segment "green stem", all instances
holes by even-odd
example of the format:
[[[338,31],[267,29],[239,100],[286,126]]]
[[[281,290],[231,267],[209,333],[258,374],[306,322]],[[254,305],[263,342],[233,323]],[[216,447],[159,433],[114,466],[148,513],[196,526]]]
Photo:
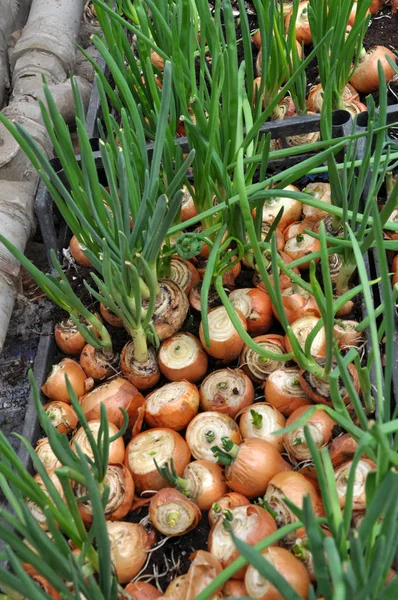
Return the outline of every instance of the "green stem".
[[[130,331],[131,336],[133,340],[134,346],[134,358],[138,361],[136,362],[142,363],[146,361],[148,357],[147,339],[144,331],[142,327]]]

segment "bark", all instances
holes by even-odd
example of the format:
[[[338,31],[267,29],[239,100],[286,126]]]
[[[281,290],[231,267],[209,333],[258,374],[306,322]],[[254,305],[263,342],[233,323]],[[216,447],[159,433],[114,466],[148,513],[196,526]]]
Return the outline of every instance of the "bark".
[[[44,152],[51,158],[52,149],[50,139],[43,124],[37,100],[43,97],[41,74],[45,75],[61,115],[71,124],[74,118],[73,98],[68,77],[73,68],[75,56],[75,47],[85,0],[33,0],[28,20],[22,34],[17,41],[11,55],[13,93],[10,104],[2,111],[9,119],[13,119],[22,124],[40,145]],[[38,182],[37,173],[6,128],[0,125],[0,232],[23,252],[34,227],[33,203]],[[19,265],[15,260],[4,248],[0,248],[0,351],[3,345],[11,316],[15,295],[17,278],[19,273]],[[90,96],[90,85],[82,78],[77,79],[86,107]],[[18,1],[0,0],[0,15],[3,2],[10,1],[10,6]]]

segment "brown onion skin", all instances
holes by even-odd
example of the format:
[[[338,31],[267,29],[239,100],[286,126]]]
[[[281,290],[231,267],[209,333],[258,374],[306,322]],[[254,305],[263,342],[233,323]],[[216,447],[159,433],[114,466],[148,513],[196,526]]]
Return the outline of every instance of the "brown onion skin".
[[[165,535],[172,537],[183,535],[194,529],[195,529],[202,517],[201,511],[197,504],[191,500],[174,488],[163,488],[156,493],[151,499],[149,506],[149,515],[152,523],[156,529]],[[163,531],[157,516],[158,510],[163,504],[175,503],[186,507],[186,510],[190,512],[192,517],[192,522],[184,531],[180,531],[173,534],[167,531]]]
[[[155,587],[149,583],[145,582],[132,582],[125,587],[125,591],[129,594],[132,595],[134,600],[156,600],[162,597],[162,593]]]
[[[332,437],[333,429],[336,423],[324,410],[317,410],[306,420],[306,424],[310,424],[318,425],[318,428],[322,430],[324,445],[327,445],[330,441]],[[286,424],[286,428],[291,426],[293,424],[306,412],[314,406],[312,405],[307,405],[299,408],[294,411],[287,420]],[[294,453],[291,439],[294,434],[294,431],[289,433],[284,433],[283,439],[286,451],[294,456]]]
[[[180,394],[179,398],[164,404],[156,414],[149,411],[148,402],[153,395],[158,393],[163,389],[170,385],[174,385],[179,382],[168,384],[149,394],[145,400],[145,419],[150,427],[164,427],[179,431],[185,429],[197,413],[199,408],[199,392],[197,387],[193,384],[184,380],[182,382],[185,388],[184,393]]]
[[[86,344],[83,349],[80,356],[80,365],[84,370],[88,377],[92,377],[95,381],[100,381],[112,375],[116,372],[112,365],[101,360],[102,354],[97,351],[92,345]]]
[[[250,529],[247,536],[245,536],[245,542],[249,545],[254,545],[263,539],[276,532],[277,528],[276,524],[270,513],[260,506],[250,504],[243,507],[248,518],[252,517],[256,517],[256,526]],[[240,556],[239,552],[236,547],[227,559],[218,559],[224,569]],[[210,531],[208,541],[208,546],[210,553],[212,553],[213,545],[215,544],[216,528],[220,526],[224,526],[217,521]],[[243,580],[247,569],[247,564],[232,575],[232,579]],[[216,557],[218,556],[214,553]]]
[[[108,464],[119,464],[123,463],[125,454],[125,445],[122,436],[112,442],[109,447],[109,453]],[[72,438],[70,442],[70,446],[72,450],[76,452],[76,438],[79,434],[84,432],[84,430],[81,426],[76,432]],[[109,433],[109,437],[116,435],[119,431],[119,429],[114,423],[108,422],[109,427],[110,431]],[[87,424],[95,423],[99,425],[102,422],[99,420],[92,420]],[[80,449],[84,452],[83,448]]]
[[[184,203],[181,208],[181,222],[184,222],[196,216],[197,214],[193,199],[188,202]]]
[[[253,404],[255,395],[253,383],[243,370],[239,369],[233,369],[244,379],[245,385],[245,392],[239,403],[239,405],[234,407],[228,404],[225,399],[221,389],[217,394],[212,397],[206,395],[204,384],[208,379],[212,378],[214,372],[209,374],[203,381],[199,389],[201,406],[204,411],[212,411],[224,413],[234,419],[240,410],[246,406]]]
[[[188,295],[193,287],[199,282],[201,281],[201,277],[199,272],[197,268],[188,260],[183,259],[178,255],[172,257],[172,260],[178,262],[182,264],[189,270],[190,274],[190,278],[183,289],[184,293]]]
[[[60,322],[55,326],[54,333],[55,340],[60,350],[65,354],[76,356],[80,356],[81,352],[86,344],[85,340],[79,331],[75,329],[71,331],[65,330],[64,322]]]
[[[206,589],[206,588],[216,577],[222,570],[220,562],[212,555],[208,552],[203,550],[198,550],[195,554],[194,558],[187,573],[185,582],[186,586],[184,596],[179,596],[178,600],[194,600],[200,592]],[[220,588],[208,599],[211,600],[221,600]]]
[[[170,293],[171,290],[172,301],[166,310],[160,315],[156,313],[156,308],[153,318],[153,324],[160,341],[166,339],[175,333],[179,331],[187,315],[189,307],[189,304],[187,296],[183,290],[173,281],[169,279],[160,282],[161,287],[167,288]]]
[[[267,334],[254,338],[254,341],[258,343],[262,342],[267,341],[274,343],[280,347],[278,353],[284,353],[286,348],[285,347],[284,337],[278,334],[274,334],[270,333],[272,334]],[[263,383],[263,380],[259,379],[253,374],[247,362],[246,358],[246,354],[250,349],[245,345],[240,356],[240,366],[252,381],[259,384]]]
[[[138,415],[138,409],[143,406],[145,401],[143,396],[135,387],[135,386],[125,379],[118,377],[99,386],[81,398],[81,405],[87,420],[95,420],[100,418],[101,403],[105,405],[109,421],[120,428],[123,422],[123,415],[119,408],[125,408],[129,417],[129,425],[133,427]]]
[[[310,400],[303,390],[301,395],[297,397],[289,395],[282,392],[278,384],[279,372],[283,369],[272,372],[263,385],[265,400],[281,412],[285,417],[289,417],[297,408],[309,405]],[[299,371],[296,375],[299,376]]]
[[[308,93],[307,102],[307,106],[310,111],[316,113],[321,111],[322,106],[319,100],[319,95],[322,91],[322,86],[323,85],[319,84],[312,87]],[[359,100],[359,95],[353,85],[348,83],[344,89],[343,95],[343,99],[348,102],[355,101]],[[350,90],[352,92],[350,96],[349,94]]]
[[[357,495],[352,498],[352,507],[354,511],[364,511],[366,508],[366,488],[364,484],[364,489],[360,496]],[[352,468],[352,460],[341,464],[334,469],[335,476],[345,468]],[[371,460],[367,458],[362,457],[359,462],[356,468],[362,463],[367,463],[373,468],[369,473],[376,470],[376,464]],[[346,496],[338,494],[339,503],[341,508],[343,509],[345,505],[346,501]]]
[[[306,297],[298,293],[294,293],[290,295],[282,293],[282,301],[287,319],[290,324],[302,317],[314,316],[320,318],[321,315],[315,299],[313,296]],[[273,308],[275,317],[279,320],[275,309]]]
[[[333,466],[336,467],[352,459],[358,447],[357,442],[347,433],[346,433],[338,437],[333,440],[329,447],[330,458]]]
[[[119,317],[115,314],[109,309],[101,302],[100,305],[100,312],[104,320],[109,324],[114,327],[119,328],[123,328],[124,324],[123,319]]]
[[[250,335],[255,336],[264,334],[268,332],[273,322],[272,303],[268,294],[259,288],[252,288],[245,294],[250,297],[251,303],[251,311],[249,315],[246,319],[247,325],[247,330]]]
[[[238,598],[247,596],[247,591],[245,585],[243,581],[235,580],[230,580],[224,585],[223,590],[223,595],[225,600],[229,600],[231,598]]]
[[[285,274],[281,272],[279,275],[279,286],[282,291],[287,288],[291,287],[292,283],[291,279]],[[257,273],[255,273],[254,278],[254,285],[262,290],[266,291],[265,285],[263,281],[257,281]],[[286,264],[293,262],[291,258],[283,251],[278,253],[283,260]],[[296,274],[300,273],[297,267],[295,267],[291,270]],[[270,274],[270,280],[273,286],[274,286],[273,276]]]
[[[78,265],[85,267],[90,267],[92,266],[90,262],[84,253],[80,244],[77,239],[75,235],[70,239],[69,249],[73,258]]]
[[[302,250],[298,249],[295,250],[290,248],[290,240],[287,241],[284,248],[284,252],[294,261],[303,257],[310,253],[317,252],[320,250],[321,247],[319,239],[313,238],[310,246],[307,246],[307,248]],[[300,271],[304,270],[304,271],[309,269],[310,264],[311,260],[307,262],[303,263],[298,267]],[[320,259],[312,259],[317,263]]]
[[[137,523],[124,522],[112,523],[107,523],[108,536],[113,531],[123,528],[127,533],[130,529],[132,539],[127,538],[130,544],[125,544],[121,547],[118,545],[111,549],[112,558],[115,565],[116,574],[119,584],[127,584],[134,577],[136,577],[146,560],[149,551],[151,547],[150,538],[143,526]],[[133,547],[131,544],[132,541],[136,542]]]
[[[393,79],[395,72],[392,66],[387,61],[385,57],[386,53],[395,63],[396,58],[393,52],[388,48],[381,46],[376,46],[366,53],[366,58],[359,61],[358,65],[349,82],[361,93],[370,93],[375,91],[379,88],[378,69],[378,62],[379,60],[384,71],[385,77],[387,83]]]
[[[50,585],[50,584],[44,577],[39,574],[33,566],[27,563],[20,563],[26,573],[37,583],[38,587],[42,589],[48,595],[55,600],[61,600],[61,596],[54,587]],[[29,600],[26,596],[23,600]]]
[[[175,335],[162,342],[158,355],[158,362],[160,370],[167,379],[171,381],[176,381],[185,380],[194,383],[199,382],[206,374],[208,366],[208,355],[204,350],[198,338],[190,333],[184,332]],[[169,363],[165,362],[162,350],[165,351],[169,345],[173,343],[175,339],[175,337],[180,335],[192,339],[192,344],[195,344],[197,351],[195,362],[184,367],[178,368]]]
[[[41,388],[44,394],[51,399],[63,402],[70,404],[71,402],[67,388],[66,381],[66,374],[68,377],[71,385],[78,399],[93,387],[93,381],[87,378],[86,374],[80,365],[74,359],[66,358],[54,366],[46,381]]]
[[[66,424],[62,423],[56,427],[59,433],[63,433],[67,434],[74,430],[78,423],[78,418],[76,413],[74,409],[69,404],[62,402],[57,401],[53,401],[44,405],[43,407],[46,412],[50,411],[52,407],[62,409],[70,425],[68,427]]]
[[[304,565],[287,550],[281,547],[272,546],[261,552],[264,557],[268,557],[274,567],[288,582],[299,595],[302,598],[307,599],[311,582],[308,572]],[[266,593],[256,599],[258,600],[284,600],[284,598],[273,585],[271,584]],[[248,593],[250,593],[249,579],[250,567],[246,573],[245,582]]]
[[[199,459],[194,461],[186,466],[183,473],[183,478],[189,479],[188,473],[192,470],[194,466],[201,465],[211,474],[213,483],[210,488],[205,490],[198,496],[194,500],[200,509],[204,511],[209,510],[215,501],[227,492],[227,486],[225,482],[224,474],[222,468],[217,464],[207,460],[203,460]]]
[[[106,520],[113,521],[119,521],[125,517],[130,511],[133,504],[135,487],[132,475],[124,464],[120,464],[116,465],[108,465],[113,469],[118,468],[125,483],[124,488],[125,491],[122,503],[112,512],[108,513],[105,513]],[[86,525],[91,525],[93,521],[93,516],[89,507],[85,506],[82,502],[78,504],[80,515]]]
[[[130,341],[123,347],[120,358],[120,365],[123,376],[138,389],[141,391],[145,391],[154,387],[159,381],[161,374],[157,364],[155,370],[150,373],[146,373],[145,376],[133,371],[130,366],[130,353],[134,346],[134,342]]]
[[[264,495],[269,482],[273,476],[282,471],[291,471],[293,467],[283,460],[276,448],[268,442],[259,438],[248,438],[239,445],[239,453],[230,466],[226,466],[225,473],[227,485],[233,490],[249,498],[258,497]]]
[[[308,45],[312,43],[312,37],[311,30],[309,24],[308,17],[305,23],[301,24],[300,23],[299,17],[303,8],[308,7],[309,2],[306,0],[299,4],[298,18],[296,22],[296,40],[301,44]],[[288,31],[291,18],[292,18],[293,11],[290,11],[285,19],[285,23],[286,31]]]
[[[307,371],[301,369],[300,374],[300,383],[303,390],[311,400],[315,403],[320,403],[325,404],[329,406],[333,405],[331,401],[326,401],[324,397],[311,387],[308,383],[305,376]],[[346,367],[350,373],[353,383],[355,390],[360,394],[360,387],[358,375],[357,371],[354,365],[351,363]],[[348,393],[347,392],[343,400],[348,405],[351,401]]]
[[[213,526],[218,520],[222,516],[222,512],[216,513],[213,509],[213,505],[218,503],[222,510],[231,509],[240,506],[250,505],[250,501],[244,496],[236,492],[228,492],[214,502],[208,512],[208,518],[210,526]]]
[[[173,459],[175,469],[178,476],[182,476],[185,468],[190,461],[191,455],[189,448],[183,437],[178,433],[173,430],[166,428],[156,428],[151,430],[142,432],[133,438],[126,447],[125,462],[133,477],[137,493],[147,490],[159,490],[169,485],[165,479],[161,476],[154,465],[153,470],[148,473],[138,473],[133,471],[129,461],[129,449],[138,439],[148,435],[150,432],[159,431],[167,431],[174,439],[174,447],[173,452],[170,458]]]
[[[236,331],[226,340],[222,341],[212,340],[210,331],[210,345],[208,348],[205,342],[202,321],[199,330],[199,334],[202,345],[208,354],[215,358],[230,362],[238,357],[244,345],[244,343],[240,336]],[[240,311],[236,309],[236,313],[241,323],[245,330],[247,329],[246,320]],[[212,310],[219,310],[217,308]]]
[[[272,478],[269,484],[281,491],[287,499],[301,509],[303,508],[304,497],[308,495],[311,501],[313,511],[316,516],[324,516],[324,509],[322,500],[316,488],[311,480],[303,475],[294,471],[289,472],[283,472],[279,473]]]

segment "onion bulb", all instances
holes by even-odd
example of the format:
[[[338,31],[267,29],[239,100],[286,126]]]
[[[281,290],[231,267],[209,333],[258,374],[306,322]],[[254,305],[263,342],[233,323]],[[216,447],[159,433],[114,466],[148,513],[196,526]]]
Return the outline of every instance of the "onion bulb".
[[[318,449],[322,448],[330,442],[335,424],[334,420],[323,410],[320,409],[315,412],[307,419],[305,424],[308,428],[315,444]],[[290,458],[299,461],[310,460],[312,456],[307,444],[304,432],[304,424],[293,431],[284,434],[283,441],[285,448]],[[286,428],[292,425],[313,405],[307,405],[296,409],[290,416],[286,422]]]
[[[123,465],[108,465],[107,471],[104,481],[104,487],[109,486],[109,495],[107,503],[104,509],[105,519],[113,521],[119,521],[128,514],[132,506],[134,498],[134,484],[133,479],[128,469]],[[92,507],[90,499],[78,503],[79,511],[85,524],[90,525],[93,520]],[[88,492],[84,486],[78,483],[75,487],[75,495],[77,499],[87,496]]]
[[[264,393],[266,402],[272,405],[286,417],[290,416],[297,408],[308,405],[310,400],[303,390],[300,383],[300,371],[298,367],[287,367],[282,369],[278,369],[269,375],[264,384]]]
[[[292,546],[289,542],[289,546],[292,553],[306,568],[310,577],[312,582],[316,582],[316,576],[314,568],[313,554],[309,549],[309,544],[307,532],[303,527],[294,532],[291,537],[292,541]],[[321,526],[322,532],[327,536],[332,536],[331,532],[326,528]]]
[[[353,118],[357,115],[363,112],[367,112],[367,106],[359,101],[357,100],[353,100],[344,103],[344,109],[350,113]]]
[[[230,528],[225,527],[224,518],[218,520],[211,529],[208,540],[208,546],[210,553],[218,559],[224,569],[234,561],[240,554],[231,536],[230,529],[241,540],[250,545],[254,545],[264,538],[276,532],[277,528],[274,520],[266,510],[256,505],[247,505],[234,508],[228,510],[228,521]],[[232,575],[234,579],[243,580],[247,568],[247,564]]]
[[[282,231],[290,224],[301,219],[302,203],[298,200],[291,198],[283,197],[282,195],[284,190],[299,192],[297,186],[289,185],[280,190],[275,190],[279,195],[272,198],[267,198],[264,203],[262,215],[262,222],[268,225],[272,225],[273,222],[281,209],[283,207],[283,213],[277,227]]]
[[[246,319],[247,327],[247,331],[252,335],[259,335],[267,333],[271,326],[273,318],[272,313],[272,305],[269,295],[258,288],[245,288],[232,291],[229,298],[234,308],[239,310]]]
[[[199,334],[201,342],[206,352],[215,358],[230,362],[238,357],[244,345],[244,343],[234,326],[224,306],[220,306],[212,310],[208,314],[208,324],[210,343],[209,347],[206,346],[203,329],[203,323],[200,324]],[[236,309],[236,314],[245,330],[247,329],[246,320],[240,311]]]
[[[301,44],[308,45],[312,43],[312,37],[308,15],[308,7],[310,1],[306,0],[299,3],[298,12],[297,12],[295,28],[296,36],[296,40]],[[287,15],[285,20],[286,32],[290,31],[289,30],[289,26],[293,13],[293,8]]]
[[[128,583],[131,579],[137,575],[147,559],[147,554],[151,547],[149,536],[141,524],[119,521],[117,522],[106,522],[107,530],[110,544],[111,560],[115,570],[118,582],[122,584]]]
[[[307,100],[307,107],[311,112],[320,113],[322,108],[323,102],[323,92],[322,85],[318,84],[310,89]],[[350,102],[355,100],[359,100],[359,95],[355,88],[351,84],[347,84],[344,88],[342,94],[342,100],[345,102]],[[313,185],[319,185],[317,184],[310,184]]]
[[[296,338],[302,349],[304,350],[307,338],[319,321],[318,317],[307,316],[298,319],[291,324],[291,329],[293,334]],[[319,359],[324,357],[326,353],[326,335],[323,325],[314,338],[310,348],[311,355],[316,359]],[[294,352],[288,335],[286,334],[285,338],[286,348],[288,352]]]
[[[284,365],[284,363],[270,358],[263,358],[256,352],[247,346],[244,347],[240,357],[240,366],[250,378],[253,382],[262,384],[272,372]],[[269,352],[282,355],[285,351],[284,337],[276,334],[268,334],[254,338],[255,343]]]
[[[308,317],[321,317],[319,308],[314,297],[300,286],[294,284],[292,286],[282,290],[282,301],[286,317],[289,323],[290,324],[301,318]],[[273,308],[276,319],[279,317]]]
[[[117,354],[107,354],[102,351],[95,348],[91,344],[86,344],[83,349],[80,356],[80,365],[84,370],[87,376],[92,378],[96,381],[101,381],[117,373],[119,365],[119,358]]]
[[[186,466],[190,460],[190,451],[187,444],[180,434],[170,429],[164,428],[156,428],[140,433],[131,440],[126,449],[125,462],[133,477],[137,493],[139,494],[146,490],[158,490],[168,486],[167,481],[161,476],[156,467],[154,461],[155,460],[160,467],[173,460],[174,465],[177,475],[181,476]]]
[[[133,581],[127,585],[125,589],[125,592],[131,595],[134,600],[156,600],[162,597],[162,593],[155,587],[149,583],[141,581]]]
[[[338,342],[339,347],[344,350],[353,347],[359,347],[363,345],[364,341],[364,332],[355,330],[359,324],[357,321],[351,320],[341,320],[343,321],[336,322],[334,326],[334,335]]]
[[[201,510],[209,510],[216,500],[226,493],[227,489],[223,471],[219,465],[207,460],[197,460],[188,464],[184,470],[183,477],[187,485],[185,491],[194,502],[198,505]]]
[[[59,363],[53,366],[51,372],[47,378],[41,389],[46,396],[53,400],[57,400],[66,403],[70,404],[71,402],[66,384],[66,376],[67,376],[73,390],[78,398],[82,396],[93,387],[94,382],[91,378],[87,378],[86,374],[80,365],[75,361],[66,357]]]
[[[396,58],[394,53],[388,48],[381,46],[376,46],[361,55],[358,64],[349,82],[361,93],[370,93],[375,91],[379,88],[378,67],[380,61],[384,73],[387,84],[393,79],[395,72],[393,68],[386,59],[386,54],[395,62]]]
[[[265,440],[272,444],[279,452],[283,452],[283,443],[281,435],[273,434],[285,426],[286,419],[280,412],[271,405],[264,403],[255,403],[252,407],[248,407],[242,410],[239,414],[239,425],[243,440],[252,437],[257,437]]]
[[[313,402],[326,404],[330,406],[333,405],[330,393],[330,387],[329,382],[325,381],[306,371],[302,370],[300,372],[300,383],[302,388],[307,395]],[[353,385],[358,394],[360,392],[360,388],[358,374],[354,365],[351,362],[347,367],[348,370],[352,379]],[[351,402],[350,398],[341,378],[339,377],[338,381],[339,393],[345,403],[348,404]]]
[[[188,295],[194,285],[201,281],[201,277],[197,269],[190,261],[182,259],[178,256],[173,256],[170,263],[170,279],[173,281]]]
[[[54,335],[57,345],[64,354],[79,356],[81,352],[86,344],[85,340],[71,319],[67,319],[57,323],[54,329]]]
[[[83,453],[93,460],[94,458],[93,452],[88,440],[87,435],[83,427],[80,427],[73,436],[70,443],[71,448],[75,453],[77,444]],[[108,463],[113,464],[124,463],[125,447],[123,437],[121,436],[109,444],[109,454]],[[94,420],[89,421],[88,426],[95,440],[98,441],[98,436],[101,424],[101,420]],[[119,430],[117,426],[110,422],[108,422],[109,438],[117,434]]]
[[[352,506],[353,510],[365,510],[366,506],[366,480],[369,473],[375,471],[376,465],[370,460],[362,457],[355,468],[354,485],[353,489]],[[335,477],[337,494],[339,499],[340,507],[344,508],[345,504],[349,478],[352,465],[352,461],[348,461],[335,469]]]
[[[168,339],[163,341],[160,347],[158,355],[159,368],[164,376],[171,381],[178,381],[183,379],[195,384],[202,379],[207,372],[208,362],[208,357],[201,344],[198,338],[191,334],[186,332],[180,332],[175,334]]]
[[[183,584],[180,588],[178,595],[171,594],[172,600],[195,600],[198,595],[205,590],[210,583],[219,575],[222,570],[220,562],[210,553],[199,549],[195,554],[194,558],[185,577]],[[223,596],[219,588],[218,590],[210,596],[208,600],[222,600]]]
[[[246,497],[241,494],[234,492],[228,492],[211,505],[208,515],[210,526],[213,526],[223,515],[224,511],[241,506],[250,505],[250,501]]]
[[[330,458],[333,466],[336,467],[352,459],[358,447],[357,442],[349,435],[351,434],[346,433],[334,439],[330,445],[329,450]]]
[[[158,363],[155,349],[151,346],[147,348],[147,359],[144,361],[139,361],[135,358],[134,347],[134,341],[129,341],[123,348],[120,359],[120,365],[123,376],[141,391],[144,391],[153,387],[158,383],[161,374]]]
[[[195,385],[186,380],[169,383],[154,391],[147,396],[145,402],[145,421],[152,427],[166,427],[178,431],[185,429],[190,422],[197,413],[199,408],[199,391]]]
[[[44,405],[44,408],[53,426],[57,429],[59,433],[63,433],[67,434],[74,430],[78,423],[78,418],[76,413],[72,406],[63,402],[55,401]]]
[[[144,403],[144,399],[141,393],[137,390],[135,386],[125,379],[118,377],[99,386],[84,396],[81,400],[81,405],[86,417],[88,421],[100,419],[101,404],[105,406],[109,422],[120,428],[123,422],[123,415],[120,409],[123,408],[127,413],[129,417],[129,425],[133,427],[138,415],[138,410]]]
[[[303,475],[296,472],[292,471],[279,473],[271,479],[267,488],[264,498],[265,503],[272,511],[278,528],[285,526],[298,520],[285,501],[286,498],[299,509],[303,509],[304,498],[308,496],[310,500],[315,516],[322,516],[324,512],[322,501],[320,496],[312,483]],[[296,536],[296,532],[292,532],[283,538],[288,541],[294,540]]]
[[[300,221],[295,222],[289,225],[283,230],[283,234],[285,242],[284,241],[283,248],[284,248],[286,242],[291,239],[296,237],[297,235],[305,233],[305,230],[312,230],[314,225],[312,220],[308,219],[305,219]]]
[[[223,586],[223,596],[224,600],[230,600],[234,598],[239,598],[247,596],[247,591],[243,581],[235,580],[230,580]]]
[[[34,502],[30,500],[27,500],[27,506],[32,515],[36,520],[39,525],[44,531],[48,531],[47,521],[46,516],[38,505]],[[60,481],[54,470],[48,470],[47,474],[51,480],[52,484],[55,486],[56,490],[64,501],[64,494],[62,486]],[[36,474],[34,477],[36,484],[40,487],[42,492],[49,498],[49,503],[52,503],[48,490],[40,475]]]
[[[241,439],[240,431],[238,426],[232,418],[225,414],[211,411],[200,413],[192,419],[187,428],[185,438],[191,452],[195,459],[202,459],[217,462],[211,450],[212,447],[220,444],[223,437],[231,438],[233,442],[239,443]]]
[[[220,369],[209,374],[202,383],[200,389],[200,400],[201,406],[204,411],[214,411],[224,413],[235,419],[236,414],[245,407],[251,405],[254,401],[254,387],[248,376],[240,369]]]
[[[159,282],[160,293],[156,301],[155,310],[153,316],[153,324],[160,341],[168,338],[175,333],[179,331],[187,315],[189,307],[189,303],[186,295],[180,287],[173,281],[169,279]],[[146,308],[146,302],[143,307]]]
[[[318,252],[320,249],[320,244],[319,240],[306,233],[302,233],[295,236],[287,241],[284,248],[284,252],[294,261],[304,257],[311,253]],[[301,270],[305,270],[309,269],[310,261],[300,264],[298,268]],[[318,262],[320,258],[315,258],[314,261]]]
[[[101,315],[106,322],[112,326],[118,328],[123,328],[124,326],[124,322],[122,318],[117,315],[112,311],[108,308],[101,302],[100,305],[100,311]]]
[[[329,183],[323,182],[316,182],[312,183],[309,183],[302,191],[314,197],[314,199],[327,205],[331,205],[331,187]],[[306,219],[313,221],[318,221],[326,217],[328,213],[322,209],[310,206],[303,203],[303,214]]]
[[[263,558],[269,562],[274,568],[290,585],[301,598],[308,599],[310,584],[310,578],[304,565],[287,550],[281,547],[270,547],[261,552]],[[248,595],[255,600],[284,600],[284,596],[250,564],[246,570],[245,581],[244,579]]]
[[[35,449],[37,455],[46,470],[53,470],[61,465],[51,446],[49,441],[47,437],[38,440]]]
[[[84,245],[80,244],[76,236],[74,234],[70,241],[69,246],[69,250],[73,258],[77,264],[84,267],[88,267],[88,268],[92,266],[89,260],[86,256],[84,252],[86,248]]]
[[[184,222],[196,216],[197,214],[193,198],[187,186],[183,184],[183,193],[181,205],[181,222]]]
[[[274,446],[268,442],[259,438],[246,438],[239,446],[227,439],[223,439],[222,448],[218,447],[214,448],[213,452],[219,462],[226,465],[225,474],[227,484],[232,490],[250,498],[262,496],[265,492],[269,482],[273,476],[282,471],[289,471],[293,469],[281,456]]]
[[[187,533],[196,527],[202,516],[200,508],[191,500],[177,490],[172,488],[163,488],[152,497],[149,506],[149,515],[153,526],[165,536],[173,537],[183,535]]]

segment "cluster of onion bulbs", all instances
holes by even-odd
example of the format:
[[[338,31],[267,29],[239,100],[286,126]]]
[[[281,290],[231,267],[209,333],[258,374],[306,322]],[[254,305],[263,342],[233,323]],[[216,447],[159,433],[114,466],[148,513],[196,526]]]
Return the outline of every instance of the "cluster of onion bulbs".
[[[359,113],[367,110],[367,106],[360,101],[359,94],[366,94],[377,91],[379,87],[378,62],[382,66],[387,84],[395,77],[395,72],[385,56],[389,56],[395,63],[396,55],[386,46],[374,46],[367,51],[363,49],[360,54],[357,66],[342,93],[342,101],[346,110],[350,112],[353,117]],[[309,10],[309,0],[304,0],[299,3],[298,11],[296,17],[295,30],[298,54],[301,59],[303,46],[312,45],[312,36],[308,14]],[[321,112],[323,101],[323,90],[321,84],[317,84],[310,89],[307,100],[308,114]],[[295,107],[291,97],[286,95],[274,112],[274,118],[283,119],[296,115]],[[253,44],[259,49],[256,65],[258,77],[254,82],[255,90],[260,88],[262,56],[260,31],[256,31],[252,37]],[[297,145],[317,141],[318,133],[296,135],[286,139],[287,145]],[[283,1],[283,7],[285,16],[286,32],[288,32],[291,19],[293,15],[293,3],[289,1]],[[384,0],[373,0],[369,9],[369,13],[374,14],[381,10],[384,4]],[[355,24],[357,5],[355,0],[348,22],[347,35]],[[393,1],[391,10],[396,13],[397,7]]]
[[[89,375],[84,362],[69,357],[54,366],[42,389],[50,401],[44,406],[55,428],[69,437],[72,450],[78,446],[93,459],[87,437],[72,406],[64,379],[67,374],[94,436],[98,434],[101,405],[105,406],[111,437],[122,427],[122,407],[129,417],[128,435],[111,442],[106,482],[110,491],[105,511],[115,573],[119,581],[136,599],[164,597],[189,600],[238,556],[225,524],[226,517],[235,534],[251,545],[296,519],[284,498],[301,507],[304,496],[309,495],[316,515],[323,515],[323,506],[303,425],[289,429],[309,408],[316,408],[306,422],[317,449],[329,447],[334,467],[340,503],[344,507],[347,483],[357,443],[348,435],[336,437],[335,424],[324,408],[331,403],[328,383],[301,369],[294,360],[285,363],[263,358],[241,340],[224,306],[218,305],[208,311],[210,345],[206,347],[202,323],[197,336],[180,330],[166,335],[153,357],[157,368],[134,378],[124,370],[102,380]],[[283,206],[283,213],[275,233],[280,259],[286,263],[300,259],[296,273],[305,272],[310,264],[305,256],[320,249],[318,240],[310,234],[319,230],[319,221],[328,222],[328,213],[283,196],[283,192],[264,203],[262,218],[264,228],[270,227]],[[253,270],[253,287],[237,288],[237,274],[229,279],[229,299],[243,327],[259,346],[275,354],[285,354],[292,350],[289,338],[273,331],[279,320],[263,282]],[[206,518],[211,527],[206,546],[193,560],[189,572],[172,581],[168,589],[161,592],[149,582],[135,581],[158,539],[190,534]],[[313,576],[310,555],[302,550],[305,534],[297,533],[265,551],[264,555],[305,599]],[[314,298],[281,271],[280,283],[285,314],[302,348],[321,315]],[[278,598],[275,588],[252,567],[244,567],[213,598],[231,598],[244,595],[263,600]],[[196,291],[201,282],[200,263],[173,257],[171,281],[191,305],[191,311],[199,310]],[[342,351],[363,344],[362,334],[356,331],[356,322],[349,319],[353,303],[341,308],[334,333]],[[365,509],[366,476],[375,466],[365,457],[356,466],[353,499],[354,514],[360,519]],[[62,495],[55,469],[60,466],[46,437],[38,441],[36,452]],[[74,489],[81,515],[88,528],[94,519],[85,487],[77,483]],[[331,202],[329,184],[311,182],[305,190],[325,205]],[[325,356],[325,335],[322,327],[311,345],[312,356],[321,363]],[[141,523],[130,523],[129,513],[147,504],[149,516]],[[46,518],[33,502],[28,506],[45,530]],[[332,254],[330,265],[332,276],[338,277],[339,257]],[[349,366],[354,387],[360,392],[356,369]],[[340,395],[348,405],[349,396],[341,383]],[[200,582],[192,573],[203,573]],[[288,426],[288,433],[276,433]],[[250,260],[241,267],[250,269]],[[204,246],[202,259],[209,253]]]

